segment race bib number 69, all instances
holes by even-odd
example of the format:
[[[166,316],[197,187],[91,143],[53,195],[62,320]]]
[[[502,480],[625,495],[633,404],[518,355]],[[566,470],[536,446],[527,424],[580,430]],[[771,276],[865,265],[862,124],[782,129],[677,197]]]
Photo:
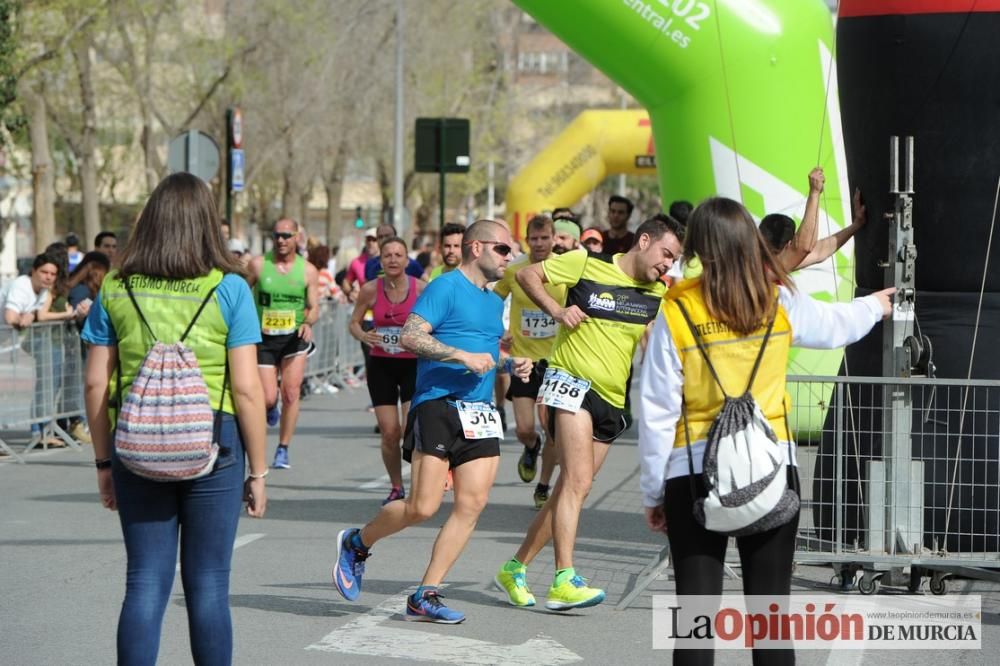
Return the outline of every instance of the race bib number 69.
[[[394,355],[402,353],[404,350],[401,345],[401,327],[380,327],[375,330],[380,338],[378,345],[384,352]]]
[[[575,413],[579,411],[583,400],[591,385],[589,381],[578,378],[562,370],[554,368],[548,368],[545,373],[536,402],[541,404]]]

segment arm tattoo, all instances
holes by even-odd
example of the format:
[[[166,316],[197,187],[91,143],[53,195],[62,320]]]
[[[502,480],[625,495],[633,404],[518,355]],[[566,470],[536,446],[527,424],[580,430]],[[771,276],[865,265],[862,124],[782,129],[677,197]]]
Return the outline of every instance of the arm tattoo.
[[[435,339],[432,335],[420,327],[429,323],[418,315],[411,313],[408,317],[404,325],[401,336],[404,348],[420,357],[440,361],[457,361],[457,356],[460,352],[455,348],[444,344]]]

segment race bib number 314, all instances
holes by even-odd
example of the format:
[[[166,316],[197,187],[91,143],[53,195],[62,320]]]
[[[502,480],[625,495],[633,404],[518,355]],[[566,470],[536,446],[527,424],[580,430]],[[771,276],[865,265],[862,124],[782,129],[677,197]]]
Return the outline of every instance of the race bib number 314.
[[[471,440],[476,439],[499,438],[503,436],[499,415],[496,409],[487,403],[456,401],[464,437]]]
[[[562,370],[554,368],[547,368],[537,398],[537,403],[575,413],[579,411],[583,400],[591,385],[589,381],[578,378]]]

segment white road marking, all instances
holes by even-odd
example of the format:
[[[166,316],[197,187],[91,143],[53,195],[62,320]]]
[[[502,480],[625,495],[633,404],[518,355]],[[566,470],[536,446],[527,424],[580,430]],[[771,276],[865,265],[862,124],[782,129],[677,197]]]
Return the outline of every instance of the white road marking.
[[[366,482],[360,485],[358,489],[367,490],[383,488],[388,488],[390,481],[389,476],[385,474],[371,481]],[[405,479],[409,477],[410,473],[410,465],[405,465],[402,470],[402,477]]]
[[[835,664],[837,666],[857,666],[863,663],[865,652],[864,650],[831,650],[825,663],[831,666]]]
[[[234,550],[266,536],[262,533],[252,533],[237,537],[234,543]],[[179,561],[175,568],[176,573],[180,571],[180,564]]]
[[[582,661],[581,657],[548,636],[540,634],[518,645],[506,645],[434,632],[420,631],[401,628],[398,623],[388,626],[381,626],[383,622],[405,611],[405,598],[395,597],[387,600],[367,613],[347,623],[305,649],[350,654],[399,658],[411,661],[425,661],[455,664],[508,664],[530,666],[572,663]]]
[[[239,548],[252,542],[264,537],[266,535],[262,533],[251,533],[238,537],[235,541],[234,545],[234,549]]]

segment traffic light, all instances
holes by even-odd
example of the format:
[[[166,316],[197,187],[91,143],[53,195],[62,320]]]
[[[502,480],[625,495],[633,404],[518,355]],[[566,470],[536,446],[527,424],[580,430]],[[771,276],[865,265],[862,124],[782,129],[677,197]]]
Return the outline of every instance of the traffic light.
[[[355,227],[358,229],[362,229],[365,223],[362,215],[362,211],[361,206],[357,206],[355,210],[356,217],[355,222]]]

